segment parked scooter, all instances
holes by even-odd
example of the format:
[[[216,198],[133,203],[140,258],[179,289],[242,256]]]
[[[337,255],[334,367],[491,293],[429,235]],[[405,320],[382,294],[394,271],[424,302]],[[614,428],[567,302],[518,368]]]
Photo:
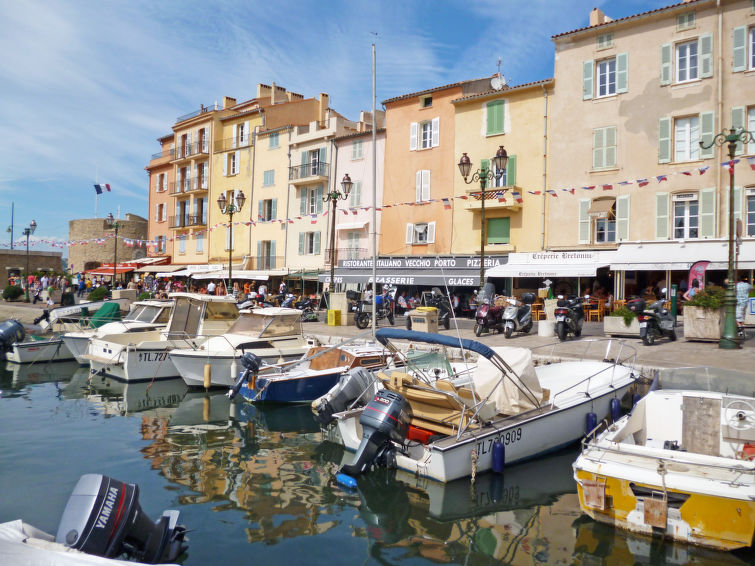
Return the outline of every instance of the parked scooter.
[[[668,310],[664,308],[664,304],[665,300],[662,298],[654,302],[647,308],[644,299],[635,299],[627,302],[627,308],[636,313],[640,329],[640,336],[644,344],[647,346],[653,345],[657,337],[660,338],[665,336],[669,337],[671,341],[675,341],[677,337],[675,329],[675,319]],[[665,287],[661,292],[665,294]]]
[[[387,286],[381,294],[376,297],[376,320],[387,319],[391,325],[394,325],[394,301]],[[355,325],[360,329],[365,329],[371,325],[372,317],[372,301],[359,300],[356,304]]]
[[[556,320],[555,330],[560,341],[564,341],[570,333],[577,337],[581,336],[584,320],[584,316],[583,298],[574,296],[565,299],[560,294],[558,298],[557,306],[554,312]]]
[[[307,297],[297,301],[294,305],[294,307],[302,311],[302,322],[316,322],[319,320],[317,314],[314,309],[314,303],[311,298]]]
[[[502,318],[504,325],[504,337],[508,339],[512,336],[513,332],[529,333],[533,325],[531,307],[535,300],[535,295],[532,293],[524,293],[520,302],[515,298],[511,298],[507,299],[508,305],[505,307]]]
[[[479,303],[475,315],[475,320],[474,333],[478,338],[484,332],[495,330],[502,333],[504,330],[504,323],[503,318],[504,306],[495,306],[495,287],[493,283],[486,283],[478,296]]]

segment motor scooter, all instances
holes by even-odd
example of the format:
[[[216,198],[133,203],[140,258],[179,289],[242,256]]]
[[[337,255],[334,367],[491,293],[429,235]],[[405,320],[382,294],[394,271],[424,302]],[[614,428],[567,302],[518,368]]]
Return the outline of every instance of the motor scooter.
[[[535,300],[535,295],[532,293],[524,293],[519,301],[514,297],[507,299],[508,304],[505,308],[502,317],[504,325],[504,337],[508,339],[512,336],[513,332],[529,333],[533,325],[531,307]]]
[[[555,330],[560,341],[564,341],[567,337],[569,333],[577,337],[581,336],[584,319],[584,315],[583,298],[576,296],[571,296],[566,299],[563,298],[563,295],[559,295],[556,308],[554,311],[556,322]]]
[[[640,329],[640,337],[645,345],[649,346],[654,344],[656,338],[660,338],[666,336],[672,341],[676,341],[677,337],[675,329],[675,319],[668,310],[664,308],[665,299],[661,298],[660,300],[655,301],[648,307],[643,299],[634,299],[627,302],[627,308],[637,314],[637,318]],[[661,293],[666,293],[664,289]]]
[[[475,321],[474,332],[477,337],[481,336],[483,332],[494,330],[502,333],[504,329],[504,323],[503,318],[504,306],[495,306],[495,286],[491,283],[486,283],[481,291],[478,295],[478,306],[475,313]]]

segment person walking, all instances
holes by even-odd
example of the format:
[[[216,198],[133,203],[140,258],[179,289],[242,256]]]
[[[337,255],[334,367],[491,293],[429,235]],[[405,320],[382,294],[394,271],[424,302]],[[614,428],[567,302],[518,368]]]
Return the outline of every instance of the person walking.
[[[743,336],[744,328],[744,321],[746,309],[749,299],[749,295],[752,289],[752,285],[750,283],[746,274],[742,274],[739,281],[736,285],[736,320],[738,328],[738,332]]]

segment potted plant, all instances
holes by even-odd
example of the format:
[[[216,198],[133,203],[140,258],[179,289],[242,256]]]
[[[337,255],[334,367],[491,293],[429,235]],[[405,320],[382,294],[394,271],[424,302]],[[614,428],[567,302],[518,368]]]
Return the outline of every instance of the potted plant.
[[[604,325],[604,334],[608,336],[621,335],[629,335],[639,337],[640,329],[636,314],[625,306],[613,311],[603,319]]]
[[[724,317],[723,308],[725,289],[717,286],[707,286],[701,290],[690,300],[683,304],[684,337],[689,340],[711,340],[718,341],[721,335]]]

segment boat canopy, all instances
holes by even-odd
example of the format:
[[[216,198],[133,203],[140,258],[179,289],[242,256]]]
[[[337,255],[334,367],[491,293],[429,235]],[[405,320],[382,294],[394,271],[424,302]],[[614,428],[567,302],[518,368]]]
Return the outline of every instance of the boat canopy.
[[[442,345],[455,348],[462,348],[479,354],[488,359],[490,359],[497,354],[493,349],[486,345],[476,341],[468,339],[458,338],[451,336],[434,333],[420,332],[397,328],[381,328],[376,331],[375,337],[381,344],[386,345],[391,339]]]
[[[512,372],[506,371],[507,379],[501,379],[501,368],[487,359],[478,359],[477,368],[472,374],[475,389],[482,398],[489,398],[495,405],[497,412],[505,414],[517,414],[540,406],[544,399],[543,390],[532,363],[532,351],[526,348],[497,346],[492,348],[497,356],[506,361]]]
[[[110,322],[120,321],[121,319],[120,305],[117,303],[106,303],[91,316],[88,327],[93,328],[98,328],[103,325]]]

